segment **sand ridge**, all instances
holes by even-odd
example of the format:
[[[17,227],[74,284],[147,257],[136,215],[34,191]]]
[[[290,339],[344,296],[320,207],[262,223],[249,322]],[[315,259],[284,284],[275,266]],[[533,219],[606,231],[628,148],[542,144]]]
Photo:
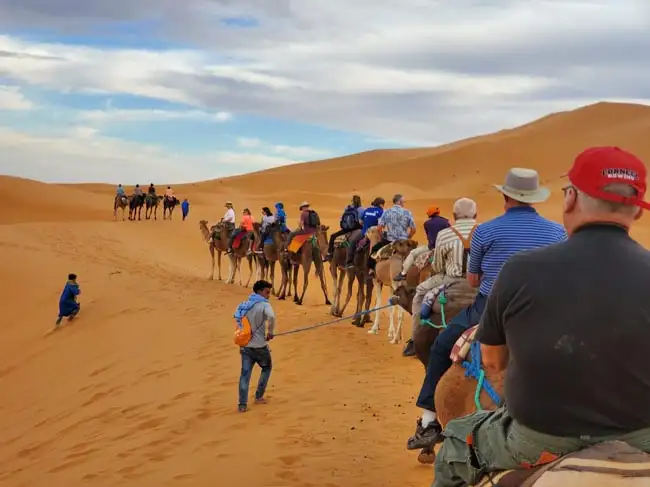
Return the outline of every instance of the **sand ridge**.
[[[580,110],[556,114],[518,128],[435,148],[375,151],[337,159],[274,169],[265,173],[173,186],[177,195],[191,199],[190,220],[182,222],[177,208],[172,221],[112,222],[113,185],[56,185],[0,176],[0,248],[3,317],[0,344],[0,484],[9,486],[94,485],[181,486],[226,485],[266,486],[422,486],[431,483],[432,469],[417,465],[415,455],[404,450],[417,414],[414,402],[424,372],[417,361],[401,358],[401,346],[388,345],[385,315],[379,336],[371,336],[345,322],[272,341],[274,364],[266,406],[252,406],[244,416],[235,412],[240,360],[232,339],[232,311],[250,290],[207,280],[211,260],[198,228],[200,218],[214,222],[223,215],[223,201],[232,199],[238,211],[246,206],[259,216],[259,208],[283,200],[291,222],[297,221],[297,203],[307,198],[328,225],[334,225],[353,192],[359,192],[365,204],[379,194],[389,200],[393,192],[403,192],[419,226],[416,237],[421,239],[425,208],[436,202],[447,216],[455,199],[465,195],[477,200],[481,222],[502,212],[502,200],[491,185],[502,181],[507,166],[535,167],[554,194],[538,211],[559,220],[561,177],[578,151],[594,144],[621,145],[649,161],[650,107],[618,104],[598,104]],[[304,307],[273,300],[282,331],[331,319],[313,274]],[[78,321],[46,336],[56,316],[57,300],[68,271],[80,275],[82,311]],[[633,233],[642,243],[650,242],[650,227],[645,217]]]

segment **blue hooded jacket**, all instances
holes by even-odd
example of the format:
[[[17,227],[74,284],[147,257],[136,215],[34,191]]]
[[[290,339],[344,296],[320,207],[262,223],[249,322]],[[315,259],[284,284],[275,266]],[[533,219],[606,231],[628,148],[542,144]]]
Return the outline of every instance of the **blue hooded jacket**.
[[[279,202],[274,205],[276,210],[276,220],[281,226],[282,231],[287,231],[289,230],[286,223],[286,213],[284,209],[283,203]]]

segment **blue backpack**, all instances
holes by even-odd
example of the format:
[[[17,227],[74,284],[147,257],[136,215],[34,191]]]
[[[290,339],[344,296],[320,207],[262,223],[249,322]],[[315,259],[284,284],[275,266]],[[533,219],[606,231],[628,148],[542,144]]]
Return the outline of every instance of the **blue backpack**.
[[[358,213],[357,209],[353,207],[347,207],[344,212],[341,218],[340,223],[341,229],[350,231],[359,228],[359,224]]]

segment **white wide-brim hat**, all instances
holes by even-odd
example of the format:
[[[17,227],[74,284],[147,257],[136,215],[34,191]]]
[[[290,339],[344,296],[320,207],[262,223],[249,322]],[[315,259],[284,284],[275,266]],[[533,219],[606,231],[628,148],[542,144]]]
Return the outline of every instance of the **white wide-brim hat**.
[[[307,201],[303,201],[299,206],[299,209],[301,209],[301,208],[309,206],[309,203]]]
[[[506,175],[505,181],[503,185],[494,184],[495,188],[505,195],[519,202],[531,204],[545,202],[549,197],[551,192],[547,188],[539,186],[539,176],[536,170],[524,168],[511,168]]]

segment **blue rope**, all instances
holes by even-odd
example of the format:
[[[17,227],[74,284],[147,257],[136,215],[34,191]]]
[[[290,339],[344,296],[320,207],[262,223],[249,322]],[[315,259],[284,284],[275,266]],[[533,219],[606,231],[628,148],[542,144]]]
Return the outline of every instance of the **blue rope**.
[[[461,365],[466,370],[465,377],[472,377],[478,381],[475,397],[475,403],[479,411],[483,409],[480,403],[480,393],[483,388],[498,407],[500,405],[501,401],[500,397],[485,377],[485,373],[482,367],[481,353],[480,346],[480,342],[475,341],[471,344],[470,351],[471,356],[469,361],[467,360],[463,361]]]

